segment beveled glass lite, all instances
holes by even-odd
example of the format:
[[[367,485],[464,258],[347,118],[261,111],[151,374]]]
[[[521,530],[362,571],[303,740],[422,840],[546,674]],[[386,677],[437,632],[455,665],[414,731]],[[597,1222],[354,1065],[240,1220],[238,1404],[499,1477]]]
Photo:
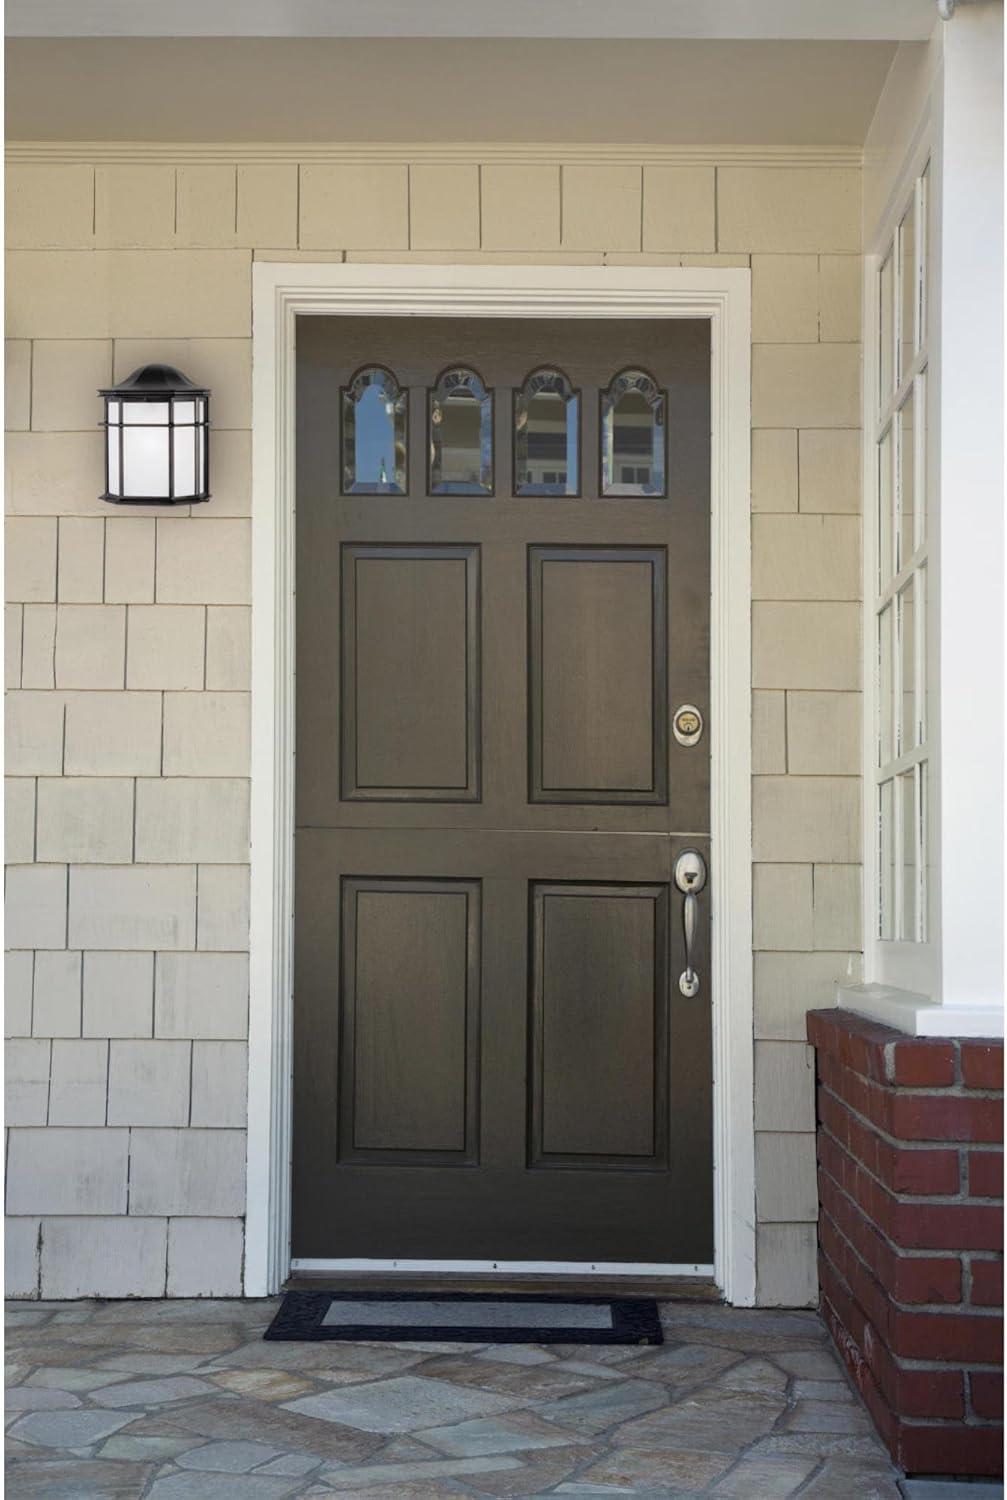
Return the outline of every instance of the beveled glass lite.
[[[196,385],[174,367],[153,363],[137,369],[118,385],[98,391],[105,404],[105,501],[120,504],[191,504],[209,500],[208,405],[210,391]]]

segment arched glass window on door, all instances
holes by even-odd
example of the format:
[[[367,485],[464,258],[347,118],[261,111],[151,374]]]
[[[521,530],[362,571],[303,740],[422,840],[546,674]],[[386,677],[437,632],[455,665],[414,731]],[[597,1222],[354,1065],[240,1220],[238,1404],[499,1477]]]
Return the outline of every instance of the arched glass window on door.
[[[521,388],[514,393],[514,463],[515,493],[519,495],[578,495],[579,491],[579,450],[580,396],[563,373],[556,369],[542,368],[530,373]]]
[[[493,398],[478,374],[468,367],[452,367],[442,373],[428,396],[429,426],[429,467],[430,493],[434,495],[488,495],[493,493]]]
[[[360,370],[342,390],[342,463],[341,491],[344,495],[361,494],[405,495],[407,491],[407,393],[401,389],[394,375],[382,366],[370,366]]]
[[[601,493],[613,496],[665,496],[667,455],[666,396],[649,374],[641,369],[625,369],[614,376],[608,388],[601,395]]]

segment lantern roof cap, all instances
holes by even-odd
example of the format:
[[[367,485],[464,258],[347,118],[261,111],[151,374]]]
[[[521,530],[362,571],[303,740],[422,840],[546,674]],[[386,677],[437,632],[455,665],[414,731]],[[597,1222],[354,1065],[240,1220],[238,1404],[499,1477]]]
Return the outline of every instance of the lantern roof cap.
[[[210,395],[208,388],[198,386],[178,370],[170,365],[156,363],[139,367],[115,386],[98,391],[101,396],[118,395],[143,399],[153,399],[175,395]]]

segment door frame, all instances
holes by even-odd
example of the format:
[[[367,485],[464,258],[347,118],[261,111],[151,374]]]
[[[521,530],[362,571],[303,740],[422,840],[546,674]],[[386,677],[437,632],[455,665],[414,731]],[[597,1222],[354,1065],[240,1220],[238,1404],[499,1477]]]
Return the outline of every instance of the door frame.
[[[715,1280],[729,1303],[746,1306],[755,1302],[755,1245],[751,820],[750,270],[732,268],[294,263],[253,262],[251,885],[247,1183],[244,1290],[247,1297],[274,1294],[290,1273],[293,964],[295,580],[295,318],[304,315],[707,318],[711,327],[711,868],[710,872],[713,1054]],[[555,1272],[585,1273],[556,1263]]]

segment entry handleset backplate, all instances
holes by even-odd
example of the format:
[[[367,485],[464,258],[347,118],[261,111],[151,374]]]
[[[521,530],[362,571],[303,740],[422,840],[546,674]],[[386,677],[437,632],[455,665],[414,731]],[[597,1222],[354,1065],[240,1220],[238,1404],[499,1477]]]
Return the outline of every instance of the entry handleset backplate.
[[[674,864],[674,879],[676,888],[685,895],[683,917],[686,966],[679,979],[679,991],[687,998],[692,998],[698,993],[700,986],[699,977],[692,964],[698,916],[698,895],[704,889],[707,878],[707,868],[704,858],[697,850],[689,849],[679,854]]]

